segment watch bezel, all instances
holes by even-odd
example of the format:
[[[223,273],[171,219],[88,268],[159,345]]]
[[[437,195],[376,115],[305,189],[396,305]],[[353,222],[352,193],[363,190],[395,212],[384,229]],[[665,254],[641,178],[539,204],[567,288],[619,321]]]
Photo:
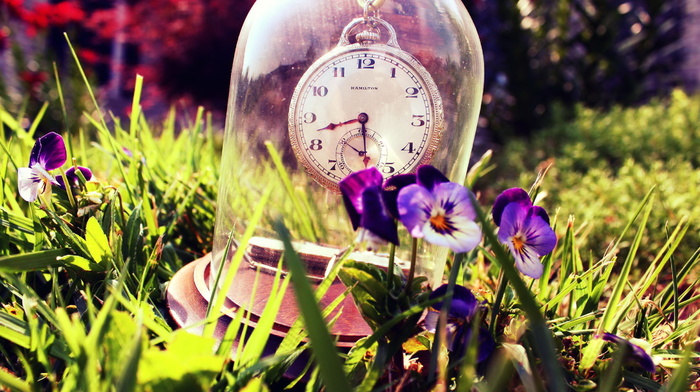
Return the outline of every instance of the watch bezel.
[[[426,88],[430,107],[433,114],[431,136],[425,147],[425,151],[409,171],[395,174],[401,174],[414,171],[420,165],[427,164],[433,159],[444,132],[444,114],[442,100],[439,90],[431,75],[418,59],[399,48],[381,43],[365,44],[355,43],[349,45],[339,46],[328,52],[315,61],[304,73],[295,87],[290,103],[288,115],[288,135],[295,157],[302,165],[307,173],[318,183],[325,188],[338,193],[339,191],[338,183],[325,176],[304,154],[304,147],[299,144],[299,135],[302,131],[298,123],[299,118],[297,114],[301,96],[307,85],[316,73],[340,57],[357,52],[373,52],[393,57],[407,65],[415,74]]]

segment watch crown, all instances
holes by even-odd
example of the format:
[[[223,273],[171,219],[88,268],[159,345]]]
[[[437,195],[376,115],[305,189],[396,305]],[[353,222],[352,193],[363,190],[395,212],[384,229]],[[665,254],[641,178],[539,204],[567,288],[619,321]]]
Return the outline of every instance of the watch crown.
[[[380,39],[380,35],[377,31],[366,30],[359,33],[355,36],[357,42],[361,44],[362,45],[367,45],[372,44]]]

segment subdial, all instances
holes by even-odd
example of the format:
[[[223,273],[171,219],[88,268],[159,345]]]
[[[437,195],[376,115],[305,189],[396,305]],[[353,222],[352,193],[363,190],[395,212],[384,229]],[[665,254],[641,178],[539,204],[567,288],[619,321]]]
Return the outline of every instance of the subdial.
[[[338,163],[338,167],[344,175],[371,167],[381,167],[386,163],[387,153],[387,149],[380,135],[367,127],[363,133],[362,128],[356,128],[343,135],[337,145],[336,150],[336,156]]]

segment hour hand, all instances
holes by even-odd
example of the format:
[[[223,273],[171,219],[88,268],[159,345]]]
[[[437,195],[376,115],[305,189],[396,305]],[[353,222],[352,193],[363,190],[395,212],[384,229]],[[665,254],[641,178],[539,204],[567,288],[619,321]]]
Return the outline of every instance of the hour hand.
[[[327,130],[333,130],[338,127],[340,126],[358,122],[357,118],[338,123],[330,123],[325,127],[318,129],[318,131]]]

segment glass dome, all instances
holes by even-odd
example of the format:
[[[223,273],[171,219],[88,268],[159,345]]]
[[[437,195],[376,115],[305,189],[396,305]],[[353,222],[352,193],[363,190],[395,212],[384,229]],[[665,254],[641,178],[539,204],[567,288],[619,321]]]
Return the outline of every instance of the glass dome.
[[[239,37],[232,69],[221,171],[212,270],[216,272],[221,262],[227,265],[233,252],[224,253],[228,243],[238,246],[248,229],[253,237],[247,246],[247,263],[274,270],[279,247],[273,227],[275,221],[281,219],[303,251],[311,255],[306,258],[309,274],[323,276],[325,263],[314,264],[317,259],[325,260],[351,245],[355,235],[332,176],[330,181],[313,172],[294,139],[294,121],[309,122],[317,120],[315,112],[296,112],[293,106],[299,99],[299,91],[308,70],[329,70],[338,55],[327,55],[339,46],[377,44],[391,61],[406,65],[409,79],[426,71],[438,92],[431,98],[429,93],[423,98],[438,105],[424,114],[414,115],[416,125],[431,117],[437,128],[429,138],[435,142],[419,162],[432,164],[454,181],[462,183],[466,174],[483,93],[483,56],[475,28],[462,2],[453,0],[375,0],[373,5],[363,7],[364,0],[258,0],[250,11]],[[349,108],[344,99],[349,93],[335,96],[328,106],[338,117],[329,122],[318,119],[318,131],[339,127],[333,143],[360,129],[357,112],[370,113],[370,122],[381,113],[384,119],[382,126],[391,126],[391,114],[397,106],[387,95],[377,99],[347,98],[366,109]],[[429,277],[435,285],[441,280],[448,250],[422,243],[419,248],[417,273]],[[353,258],[381,264],[387,247],[374,254],[358,251]],[[396,257],[407,261],[410,244],[404,229]],[[387,158],[376,163],[386,177],[392,175],[391,151]],[[364,30],[349,25],[360,17],[379,22]],[[335,150],[329,147],[321,162],[336,163],[332,158]],[[406,60],[394,60],[391,51],[407,53]],[[307,95],[324,94],[323,90],[315,91],[307,84]],[[373,65],[358,58],[357,68]],[[407,89],[406,96],[396,98],[405,100],[413,91]],[[346,76],[344,72],[336,69],[336,76]],[[314,140],[306,140],[314,151]],[[338,168],[327,166],[328,173]],[[340,179],[348,171],[337,174]]]

